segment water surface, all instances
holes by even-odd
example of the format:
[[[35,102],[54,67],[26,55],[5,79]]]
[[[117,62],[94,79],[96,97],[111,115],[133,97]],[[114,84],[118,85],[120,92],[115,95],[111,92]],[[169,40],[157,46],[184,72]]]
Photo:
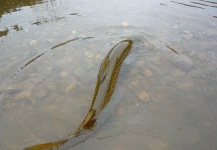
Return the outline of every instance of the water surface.
[[[87,149],[96,149],[105,150],[109,149],[122,150],[142,149],[151,150],[159,149],[164,150],[176,149],[213,150],[217,147],[217,62],[217,27],[217,1],[199,0],[192,1],[188,0],[177,1],[159,0],[153,2],[141,0],[132,1],[126,0],[105,1],[95,0],[91,1],[49,0],[36,0],[32,1],[20,0],[13,1],[8,0],[0,2],[0,90],[0,150],[16,150],[36,144],[58,140],[66,137],[77,128],[89,109],[93,95],[96,79],[101,62],[109,50],[120,41],[126,39],[132,39],[134,42],[131,53],[124,62],[113,98],[118,101],[112,116],[108,121],[94,136],[72,148],[72,150]]]

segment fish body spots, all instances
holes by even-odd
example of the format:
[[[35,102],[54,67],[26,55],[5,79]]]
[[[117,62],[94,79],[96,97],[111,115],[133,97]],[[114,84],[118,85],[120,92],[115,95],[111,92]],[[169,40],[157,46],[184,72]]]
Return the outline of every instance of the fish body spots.
[[[126,40],[119,43],[112,48],[108,53],[104,59],[100,67],[98,75],[94,94],[90,108],[86,116],[78,128],[74,133],[64,140],[48,143],[37,145],[23,149],[26,150],[50,150],[59,149],[59,148],[64,150],[68,149],[65,147],[73,146],[85,140],[90,136],[89,132],[82,132],[85,131],[90,131],[96,129],[98,129],[103,123],[97,120],[106,120],[110,117],[104,118],[107,116],[105,115],[100,115],[104,108],[106,107],[110,100],[112,96],[115,89],[118,78],[122,63],[128,55],[131,49],[132,44],[132,40]],[[58,46],[54,47],[55,48]],[[81,135],[80,137],[78,136]]]

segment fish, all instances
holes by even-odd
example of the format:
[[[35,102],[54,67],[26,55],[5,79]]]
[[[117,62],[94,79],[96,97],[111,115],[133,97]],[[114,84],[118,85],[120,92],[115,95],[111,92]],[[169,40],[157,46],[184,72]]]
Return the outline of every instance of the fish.
[[[93,96],[91,105],[87,114],[77,129],[65,139],[54,142],[47,143],[43,144],[35,145],[22,149],[24,150],[66,150],[82,142],[83,142],[91,136],[108,120],[111,115],[111,109],[112,103],[110,102],[112,97],[115,90],[116,84],[118,80],[119,74],[122,64],[130,52],[132,47],[133,41],[129,39],[130,40],[125,40],[120,42],[113,47],[107,54],[103,60],[100,67],[97,77],[95,91]]]

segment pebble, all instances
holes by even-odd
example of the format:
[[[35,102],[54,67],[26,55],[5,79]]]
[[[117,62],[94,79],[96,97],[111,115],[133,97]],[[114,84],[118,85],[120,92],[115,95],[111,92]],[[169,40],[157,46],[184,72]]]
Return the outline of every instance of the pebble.
[[[35,40],[31,40],[30,43],[31,46],[36,46],[38,42]]]
[[[121,115],[122,115],[126,112],[125,111],[124,109],[120,107],[118,110],[118,114]]]
[[[129,88],[132,89],[133,89],[138,86],[138,80],[134,81],[129,84]]]
[[[33,92],[33,96],[38,99],[44,98],[47,94],[47,91],[45,87],[41,85],[42,86],[39,85],[38,87],[37,85]]]
[[[204,121],[204,123],[203,123],[205,127],[210,128],[212,127],[212,124],[208,121]]]
[[[187,30],[182,31],[186,34],[190,34],[191,32]]]
[[[15,100],[29,99],[31,94],[30,93],[29,91],[23,91],[19,93],[15,96]]]
[[[89,58],[93,58],[95,55],[95,53],[86,51],[85,53],[84,51],[85,56]]]
[[[193,65],[193,63],[192,59],[191,59],[188,57],[184,55],[180,55],[180,59],[182,59],[179,61],[182,61],[190,65]],[[195,52],[195,51],[194,50],[194,52]]]
[[[185,72],[182,71],[178,69],[173,69],[172,74],[173,77],[181,77],[185,76]]]
[[[188,82],[184,83],[183,83],[178,86],[180,89],[185,90],[192,90],[194,87],[195,86],[191,83],[186,83]]]
[[[217,34],[217,32],[215,28],[211,28],[208,30],[206,30],[206,35],[209,36],[213,36]]]
[[[145,62],[143,61],[138,61],[137,64],[138,67],[143,67]]]
[[[72,31],[72,34],[76,34],[78,32],[76,31]]]
[[[65,71],[61,71],[59,74],[59,76],[63,78],[68,76],[69,74],[69,73]]]
[[[205,53],[198,53],[197,56],[199,60],[204,62],[205,61],[207,60],[207,57]]]
[[[212,100],[216,101],[217,95],[217,86],[216,82],[210,82],[210,83],[205,85],[205,83],[202,87],[202,89],[204,93],[207,97],[207,100]]]
[[[194,131],[193,130],[189,140],[191,143],[200,143],[198,142],[202,141],[202,139],[199,134],[198,132]]]
[[[51,38],[47,39],[47,40],[49,43],[53,43],[54,41],[54,39],[49,39]]]
[[[177,61],[174,65],[175,67],[186,73],[190,72],[192,69],[193,68],[192,65],[184,61],[179,61],[178,63]]]
[[[144,91],[142,92],[137,95],[138,99],[142,102],[146,102],[144,103],[151,101],[151,100],[147,92]]]
[[[7,109],[13,109],[16,104],[14,103],[6,103],[5,106],[4,104],[2,108]]]
[[[130,72],[130,75],[133,76],[138,74],[138,69],[136,68],[132,68]]]
[[[4,93],[0,93],[0,103],[4,95]]]
[[[200,72],[196,70],[193,70],[189,72],[189,74],[192,78],[196,78],[201,77],[201,73]]]
[[[97,53],[95,56],[95,58],[99,59],[103,57],[102,56],[100,53]]]
[[[145,77],[149,77],[152,76],[152,73],[150,69],[145,69],[143,72],[143,73]]]
[[[153,140],[147,143],[147,149],[152,150],[168,150],[169,148],[169,143],[166,141],[160,140],[154,141],[156,140]]]
[[[128,22],[122,22],[122,26],[124,27],[128,27]]]
[[[27,33],[30,31],[27,29],[24,30],[26,34]]]
[[[193,34],[189,34],[191,33],[187,34],[184,34],[183,37],[188,40],[190,40],[193,36]]]
[[[65,88],[64,93],[67,94],[74,90],[77,86],[76,82],[71,83],[69,86],[68,86]]]

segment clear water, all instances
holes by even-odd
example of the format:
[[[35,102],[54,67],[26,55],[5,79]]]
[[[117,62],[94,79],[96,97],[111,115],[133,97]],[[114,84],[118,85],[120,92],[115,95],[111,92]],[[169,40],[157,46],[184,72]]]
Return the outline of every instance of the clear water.
[[[154,150],[158,149],[165,150],[175,149],[212,150],[217,149],[217,48],[217,1],[197,0],[193,1],[187,0],[178,1],[158,0],[151,2],[147,0],[138,0],[134,1],[126,0],[104,1],[99,0],[87,1],[53,0],[41,1],[13,0],[0,1],[0,127],[0,150],[15,150],[36,144],[62,139],[75,130],[85,116],[91,103],[95,86],[96,79],[101,62],[109,50],[117,43],[124,39],[133,39],[134,43],[131,54],[127,58],[122,67],[114,97],[118,102],[112,116],[104,126],[93,136],[84,142],[70,149],[128,150],[137,149]]]

